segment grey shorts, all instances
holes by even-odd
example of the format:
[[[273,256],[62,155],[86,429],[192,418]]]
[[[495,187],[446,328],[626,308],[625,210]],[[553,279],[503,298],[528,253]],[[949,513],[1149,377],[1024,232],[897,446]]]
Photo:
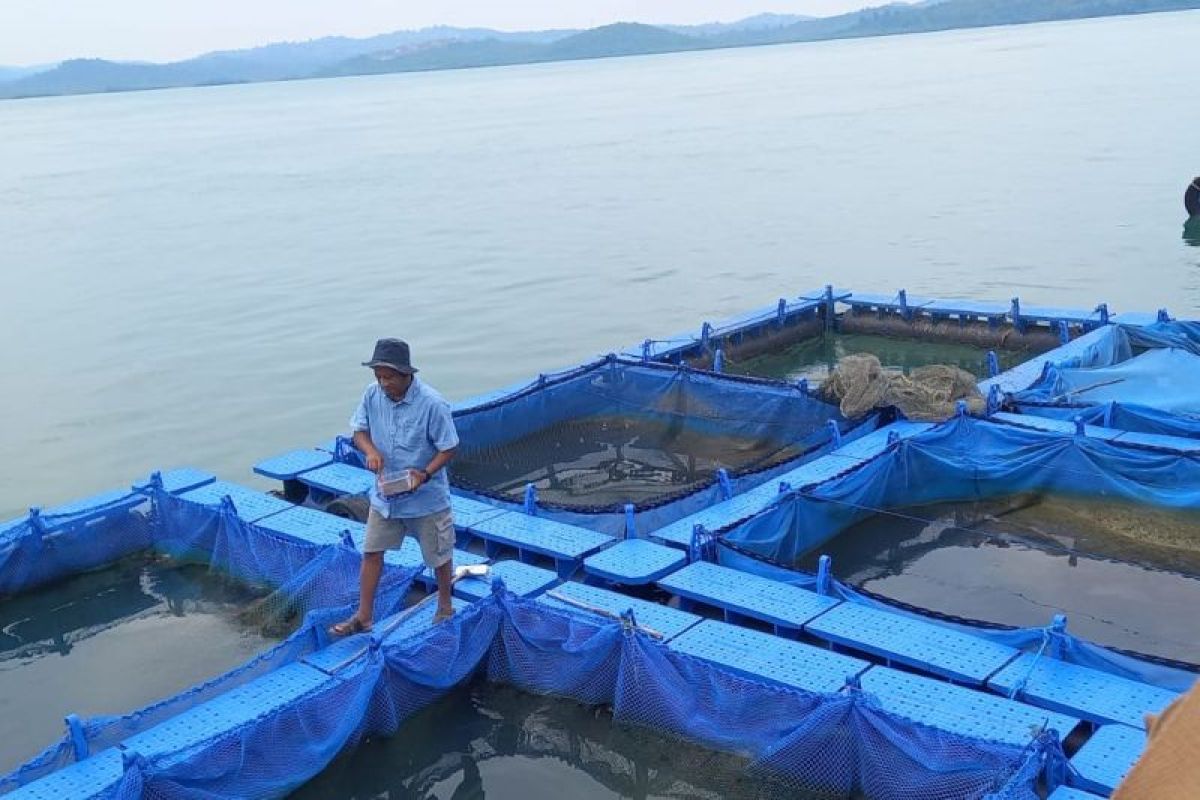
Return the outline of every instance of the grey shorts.
[[[385,518],[372,508],[369,513],[363,550],[367,553],[371,553],[400,548],[406,535],[415,536],[419,543],[424,563],[429,567],[434,568],[450,563],[455,542],[455,531],[452,513],[449,509],[420,517],[410,518]]]

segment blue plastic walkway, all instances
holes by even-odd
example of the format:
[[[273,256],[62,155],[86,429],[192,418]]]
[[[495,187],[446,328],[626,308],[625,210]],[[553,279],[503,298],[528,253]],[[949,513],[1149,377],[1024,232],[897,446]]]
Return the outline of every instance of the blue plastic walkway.
[[[253,466],[253,471],[266,477],[282,481],[295,479],[301,474],[332,463],[333,459],[333,453],[318,449],[303,449],[293,451],[259,462]]]
[[[829,693],[841,690],[851,678],[860,674],[870,666],[868,662],[767,633],[744,628],[713,620],[706,620],[688,630],[667,645],[675,651],[713,662],[741,674],[774,682],[808,691]]]
[[[707,326],[710,347],[727,339],[733,339],[769,325],[777,325],[780,321],[790,322],[814,312],[825,304],[827,297],[825,289],[815,289],[801,293],[796,299],[781,298],[776,303],[703,325],[699,331],[682,332],[659,339],[646,340],[619,351],[622,356],[635,359],[668,360],[679,354],[696,348],[704,343],[704,330]],[[834,288],[833,301],[839,301],[850,296],[849,290]]]
[[[375,483],[376,477],[371,471],[338,462],[333,462],[298,474],[296,479],[312,488],[337,496],[352,496],[366,494]]]
[[[78,526],[102,517],[126,513],[146,502],[147,498],[143,495],[129,490],[119,489],[105,492],[50,508],[39,510],[47,532]]]
[[[980,685],[1019,654],[1016,649],[934,623],[854,603],[847,602],[836,606],[804,626],[807,633],[835,644],[876,656],[890,663],[899,663],[967,684]]]
[[[1193,439],[1160,434],[1154,434],[1128,431],[1091,425],[1084,425],[1084,432],[1086,436],[1123,445],[1139,446],[1185,453],[1200,453],[1200,441]],[[1074,422],[1038,416],[1031,414],[1017,414],[1006,412],[998,412],[988,419],[993,421],[1020,427],[1060,434],[1075,435],[1076,429]]]
[[[395,615],[376,622],[372,632],[345,637],[304,657],[303,662],[330,675],[335,675],[350,666],[368,650],[372,635],[382,636],[385,643],[398,642],[426,632],[432,628],[437,606],[435,601],[428,599]],[[452,598],[452,604],[457,613],[469,607],[468,603],[458,598]]]
[[[455,584],[454,594],[467,601],[476,601],[492,594],[492,580],[498,577],[502,579],[507,589],[519,597],[535,597],[558,583],[558,577],[555,572],[529,565],[519,561],[507,560],[492,564],[488,577],[464,578]]]
[[[616,541],[608,535],[520,512],[504,512],[482,518],[464,526],[472,534],[484,540],[486,552],[489,558],[496,558],[504,546],[517,550],[522,561],[529,560],[535,554],[554,560],[559,577],[567,579],[577,570],[584,557]]]
[[[282,480],[294,479],[322,492],[336,497],[365,495],[375,483],[375,475],[371,471],[339,462],[333,462],[329,454],[321,450],[299,450],[261,462],[253,468],[256,473]],[[457,528],[466,528],[484,519],[510,512],[480,501],[456,495],[451,495],[451,506]]]
[[[584,559],[583,566],[590,580],[598,580],[609,584],[634,586],[652,583],[686,565],[686,555],[677,548],[669,547],[641,539],[622,540],[599,552]]]
[[[7,800],[81,800],[100,796],[104,791],[113,789],[122,779],[124,770],[121,752],[118,747],[111,747],[84,760],[64,767],[38,780],[4,795]]]
[[[160,477],[165,491],[170,494],[177,495],[195,488],[214,482],[216,477],[212,474],[195,468],[185,467],[160,472]],[[133,484],[132,489],[138,492],[147,493],[152,487],[152,478],[149,476]]]
[[[772,624],[777,633],[787,630],[798,632],[806,623],[839,603],[837,599],[784,583],[708,562],[696,562],[658,581],[659,586],[679,598],[682,609],[694,602],[718,608],[725,612],[726,622],[736,622],[741,616]]]
[[[163,758],[160,766],[167,767],[193,747],[212,740],[220,735],[285,708],[301,696],[333,687],[339,680],[305,663],[297,662],[279,668],[179,714],[124,741],[122,747],[150,758]]]
[[[654,634],[659,634],[664,641],[669,641],[702,621],[701,617],[657,603],[627,596],[614,591],[573,582],[568,582],[549,590],[538,598],[539,602],[577,614],[595,614],[610,619],[632,610],[636,624]]]
[[[1050,794],[1047,800],[1102,800],[1101,796],[1075,788],[1065,786],[1061,786]]]
[[[1077,773],[1070,781],[1079,788],[1105,796],[1109,795],[1121,782],[1145,750],[1146,736],[1143,731],[1120,725],[1106,725],[1099,728],[1069,761]]]
[[[1017,697],[1036,705],[1077,715],[1096,723],[1120,723],[1136,728],[1144,728],[1144,714],[1159,713],[1178,696],[1174,692],[1077,665],[1044,657],[1037,660],[1031,671],[1030,666],[1035,660],[1034,654],[1024,654],[988,681],[989,688],[1007,695],[1019,682],[1025,682]]]
[[[780,475],[770,482],[711,506],[649,533],[650,537],[685,549],[690,544],[694,527],[699,524],[709,531],[717,531],[766,511],[778,502],[781,483],[793,489],[811,486],[832,479],[848,472],[886,451],[892,434],[901,439],[911,438],[933,428],[932,424],[901,421],[866,434],[821,457]]]
[[[986,320],[993,323],[1009,320],[1017,324],[1055,324],[1061,321],[1072,325],[1093,326],[1103,324],[1099,309],[1092,310],[1044,306],[1017,306],[1018,312],[1014,314],[1014,305],[984,302],[965,299],[943,299],[906,295],[902,300],[900,292],[890,295],[855,292],[840,302],[858,313],[873,311],[898,313],[911,315],[922,314],[937,318],[953,317],[965,320]]]
[[[994,377],[980,382],[979,387],[982,393],[987,396],[992,385],[998,386],[1002,392],[1011,393],[1026,389],[1039,379],[1047,362],[1056,363],[1081,354],[1093,345],[1101,341],[1109,333],[1101,328],[1083,335],[1062,346],[1030,359]]]
[[[978,738],[1022,746],[1027,744],[1044,729],[1057,730],[1061,738],[1065,738],[1080,723],[1077,718],[1045,710],[976,690],[876,665],[861,677],[861,688],[876,697],[883,708],[898,715],[944,730]]]
[[[111,490],[49,508],[36,509],[45,533],[53,533],[85,525],[101,518],[121,516],[144,504],[152,486],[152,479],[148,476],[132,484],[130,489]],[[160,473],[164,490],[173,495],[178,495],[201,486],[214,482],[216,478],[212,474],[192,468],[179,468]],[[32,514],[0,522],[0,534],[15,528],[30,519]]]
[[[317,545],[336,545],[343,542],[347,534],[351,534],[363,527],[361,523],[310,508],[298,506],[291,507],[260,519],[254,524],[259,528],[300,542]]]
[[[219,507],[224,497],[229,496],[240,518],[247,522],[254,522],[266,516],[293,508],[293,504],[279,498],[238,485],[223,481],[216,481],[186,492],[180,495],[181,499],[212,507]]]

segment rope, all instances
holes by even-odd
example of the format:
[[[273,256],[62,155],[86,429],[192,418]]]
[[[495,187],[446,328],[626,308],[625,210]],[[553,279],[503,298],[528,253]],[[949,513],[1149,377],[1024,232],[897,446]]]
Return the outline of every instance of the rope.
[[[551,589],[543,594],[567,604],[625,624],[623,616],[563,594],[556,589]],[[647,634],[660,641],[666,639],[665,634],[637,622],[632,627]]]
[[[1023,691],[1048,645],[1052,634],[1049,628],[1042,628],[1042,642],[1034,656],[1031,660],[1028,668],[1019,680],[1015,682],[1013,686],[1007,694],[1008,699],[1014,699]]]

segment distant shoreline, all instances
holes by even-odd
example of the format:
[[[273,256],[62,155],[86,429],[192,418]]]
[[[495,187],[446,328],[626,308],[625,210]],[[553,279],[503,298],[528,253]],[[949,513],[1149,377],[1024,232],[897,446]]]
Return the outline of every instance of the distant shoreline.
[[[249,50],[212,53],[185,61],[162,64],[123,63],[94,59],[69,60],[52,69],[0,83],[0,100],[25,100],[49,97],[221,86],[371,75],[469,69],[843,40],[1186,11],[1200,9],[1200,0],[947,0],[928,6],[887,5],[828,18],[811,18],[762,15],[735,23],[685,27],[619,23],[588,30],[505,33],[485,30],[441,29],[399,32],[363,40],[329,39],[269,45]],[[340,58],[345,52],[360,54]]]

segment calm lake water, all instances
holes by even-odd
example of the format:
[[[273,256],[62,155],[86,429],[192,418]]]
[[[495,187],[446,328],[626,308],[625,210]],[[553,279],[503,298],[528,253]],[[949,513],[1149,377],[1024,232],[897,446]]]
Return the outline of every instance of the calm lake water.
[[[368,375],[359,365],[379,336],[407,337],[424,376],[451,398],[462,398],[644,339],[670,334],[830,282],[853,289],[1045,303],[1196,314],[1200,306],[1200,236],[1183,226],[1182,192],[1199,169],[1193,63],[1200,12],[852,41],[521,67],[0,103],[0,375],[0,443],[8,457],[0,479],[0,519],[126,483],[153,468],[190,464],[250,483],[252,462],[341,432]],[[476,766],[498,798],[536,795],[540,771],[560,766],[522,753]],[[350,772],[321,796],[406,796],[412,774]],[[196,631],[191,641],[236,662],[246,655],[225,633]],[[594,787],[576,775],[561,793],[632,796],[625,788]],[[469,776],[463,759],[437,774],[442,797]],[[105,710],[75,700],[66,711],[128,710],[142,701],[109,693]],[[121,653],[164,651],[162,634],[149,631]],[[527,698],[499,715],[507,726],[542,700]],[[164,623],[139,617],[120,637]],[[197,660],[197,678],[226,667]]]
[[[258,596],[210,573],[206,567],[180,565],[161,559],[137,556],[100,571],[76,576],[49,587],[0,601],[0,775],[6,773],[64,735],[63,717],[73,712],[83,718],[128,713],[222,674],[276,643],[238,613]]]
[[[424,375],[452,399],[468,396],[643,339],[663,336],[830,282],[851,288],[1051,303],[1196,313],[1200,302],[1200,250],[1184,241],[1182,192],[1199,168],[1192,60],[1200,37],[1200,12],[1181,13],[888,38],[507,68],[35,100],[0,103],[0,341],[0,442],[10,456],[0,484],[0,518],[119,485],[152,468],[190,463],[244,481],[254,460],[340,432],[368,375],[359,365],[379,335],[407,336]]]
[[[394,738],[372,740],[340,758],[293,796],[291,800],[350,800],[418,798],[425,800],[475,800],[483,798],[531,798],[568,797],[583,800],[674,798],[681,800],[806,800],[808,796],[780,784],[746,776],[749,761],[738,756],[714,752],[637,728],[614,724],[609,713],[552,697],[531,697],[510,687],[477,682],[457,689],[408,721]]]
[[[1071,632],[1093,642],[1200,664],[1200,623],[1195,616],[1200,597],[1200,513],[1159,510],[1125,503],[1046,495],[1021,495],[997,500],[896,509],[851,526],[802,560],[799,566],[814,572],[819,554],[831,555],[838,578],[903,602],[966,618],[1022,627],[1044,626],[1055,610],[1067,614]]]

